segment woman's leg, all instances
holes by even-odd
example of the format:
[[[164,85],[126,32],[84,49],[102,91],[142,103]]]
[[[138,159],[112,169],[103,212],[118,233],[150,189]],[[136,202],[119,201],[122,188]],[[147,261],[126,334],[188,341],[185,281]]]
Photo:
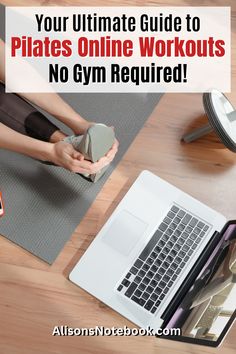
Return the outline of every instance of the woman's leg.
[[[55,125],[51,122],[41,113],[34,107],[29,103],[15,94],[9,93],[5,93],[5,88],[4,84],[0,83],[0,122],[20,133],[43,141],[50,142],[54,143],[64,139],[66,135]]]

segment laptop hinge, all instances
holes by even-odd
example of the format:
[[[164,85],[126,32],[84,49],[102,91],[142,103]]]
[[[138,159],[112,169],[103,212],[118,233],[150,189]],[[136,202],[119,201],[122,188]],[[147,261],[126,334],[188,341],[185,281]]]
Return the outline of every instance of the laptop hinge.
[[[164,312],[161,317],[164,321],[162,327],[164,328],[167,324],[180,304],[186,294],[191,287],[194,281],[206,263],[207,259],[208,259],[212,252],[218,244],[222,236],[222,232],[219,232],[215,231],[213,235],[203,251],[196,262],[195,262],[194,266],[190,269],[189,274],[185,279],[177,293]]]

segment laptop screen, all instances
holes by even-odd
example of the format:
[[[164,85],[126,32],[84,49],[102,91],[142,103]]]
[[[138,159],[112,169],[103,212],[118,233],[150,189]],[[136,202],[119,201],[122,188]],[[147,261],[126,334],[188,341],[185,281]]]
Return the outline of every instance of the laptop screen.
[[[185,340],[195,343],[216,346],[216,343],[221,341],[234,319],[236,311],[236,227],[236,222],[228,224],[224,232],[222,239],[215,249],[191,287],[178,308],[167,325],[168,328],[181,328],[182,338],[176,338],[174,339]]]

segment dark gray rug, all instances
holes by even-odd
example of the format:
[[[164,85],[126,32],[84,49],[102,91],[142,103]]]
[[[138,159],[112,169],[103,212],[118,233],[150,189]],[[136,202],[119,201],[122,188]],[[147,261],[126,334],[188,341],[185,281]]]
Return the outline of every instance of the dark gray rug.
[[[45,165],[24,156],[6,151],[0,150],[0,187],[5,203],[5,216],[0,219],[0,234],[47,262],[52,263],[68,240],[111,173],[126,151],[160,100],[161,94],[80,94],[63,94],[63,98],[77,110],[84,117],[94,121],[101,122],[115,127],[117,137],[120,142],[120,148],[115,160],[103,178],[95,184],[89,182],[84,179],[61,168]],[[0,7],[0,30],[3,38],[3,8]],[[54,118],[48,116],[53,122]]]

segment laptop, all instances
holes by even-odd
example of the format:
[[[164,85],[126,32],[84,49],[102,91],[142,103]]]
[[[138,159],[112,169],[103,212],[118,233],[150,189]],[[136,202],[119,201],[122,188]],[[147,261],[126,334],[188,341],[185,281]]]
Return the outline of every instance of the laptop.
[[[153,329],[156,333],[157,329],[181,328],[181,335],[175,336],[162,336],[166,338],[211,346],[218,346],[235,319],[235,302],[236,290],[234,284],[234,259],[236,259],[236,221],[227,222],[225,217],[152,173],[143,170],[80,260],[69,275],[71,281],[85,290],[140,327]]]

